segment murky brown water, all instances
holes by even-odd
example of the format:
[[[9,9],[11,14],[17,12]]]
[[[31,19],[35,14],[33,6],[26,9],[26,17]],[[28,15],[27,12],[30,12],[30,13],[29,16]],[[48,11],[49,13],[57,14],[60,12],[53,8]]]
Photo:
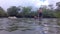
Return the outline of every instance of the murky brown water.
[[[59,27],[60,23],[60,19],[53,18],[45,19],[47,18],[42,19],[42,21],[37,20],[39,19],[36,20],[32,18],[31,19],[29,18],[22,18],[12,19],[4,18],[0,18],[0,34],[60,34],[60,25]],[[57,24],[58,22],[58,26]]]

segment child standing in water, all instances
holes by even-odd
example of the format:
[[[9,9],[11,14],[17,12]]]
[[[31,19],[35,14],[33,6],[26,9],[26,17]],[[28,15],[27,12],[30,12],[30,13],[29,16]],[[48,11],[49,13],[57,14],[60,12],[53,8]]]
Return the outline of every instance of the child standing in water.
[[[38,13],[38,17],[40,21],[42,17],[42,8],[39,8]]]

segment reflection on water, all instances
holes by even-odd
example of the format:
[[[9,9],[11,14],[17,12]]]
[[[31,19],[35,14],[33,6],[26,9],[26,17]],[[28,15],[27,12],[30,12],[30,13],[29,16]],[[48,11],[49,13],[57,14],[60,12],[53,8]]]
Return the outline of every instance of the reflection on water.
[[[36,20],[32,18],[31,19],[29,18],[24,18],[12,19],[4,18],[0,18],[0,33],[3,34],[46,34],[44,33],[51,34],[59,34],[60,32],[60,19],[53,19],[55,18],[51,19],[42,19],[42,21],[39,21],[37,18]]]

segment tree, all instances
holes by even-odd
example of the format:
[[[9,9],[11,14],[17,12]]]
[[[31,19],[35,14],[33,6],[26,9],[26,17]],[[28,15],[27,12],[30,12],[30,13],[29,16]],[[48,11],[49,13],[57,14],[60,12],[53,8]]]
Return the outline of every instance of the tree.
[[[53,5],[51,4],[47,6],[52,10],[53,10]]]
[[[31,11],[32,8],[30,7],[23,7],[22,12],[21,12],[24,17],[28,15]]]
[[[44,6],[42,7],[43,11],[43,17],[50,18],[54,17],[54,11],[52,10],[52,6],[50,4],[49,8],[50,7],[50,9],[47,7]]]
[[[60,11],[60,2],[57,2],[56,5],[57,6],[56,10],[59,11]]]
[[[58,2],[57,1],[56,6],[60,7],[60,2]]]
[[[11,6],[11,7],[7,9],[7,12],[9,16],[16,16],[17,15],[19,10],[20,10],[20,8],[15,6]]]
[[[8,15],[7,14],[3,8],[1,6],[0,9],[0,17],[4,17]]]
[[[57,7],[55,11],[55,16],[59,18],[60,18],[60,2],[57,2],[56,5]]]

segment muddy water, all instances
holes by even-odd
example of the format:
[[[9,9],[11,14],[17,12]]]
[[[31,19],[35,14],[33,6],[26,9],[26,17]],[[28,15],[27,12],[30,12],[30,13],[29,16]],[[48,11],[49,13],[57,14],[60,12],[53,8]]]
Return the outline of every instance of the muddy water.
[[[60,23],[60,19],[56,19],[54,18],[52,19],[53,18],[47,19],[45,18],[40,21],[37,19],[36,20],[32,18],[31,19],[29,18],[22,18],[12,19],[4,18],[0,18],[0,34],[60,34],[60,26],[56,24],[59,23]]]

